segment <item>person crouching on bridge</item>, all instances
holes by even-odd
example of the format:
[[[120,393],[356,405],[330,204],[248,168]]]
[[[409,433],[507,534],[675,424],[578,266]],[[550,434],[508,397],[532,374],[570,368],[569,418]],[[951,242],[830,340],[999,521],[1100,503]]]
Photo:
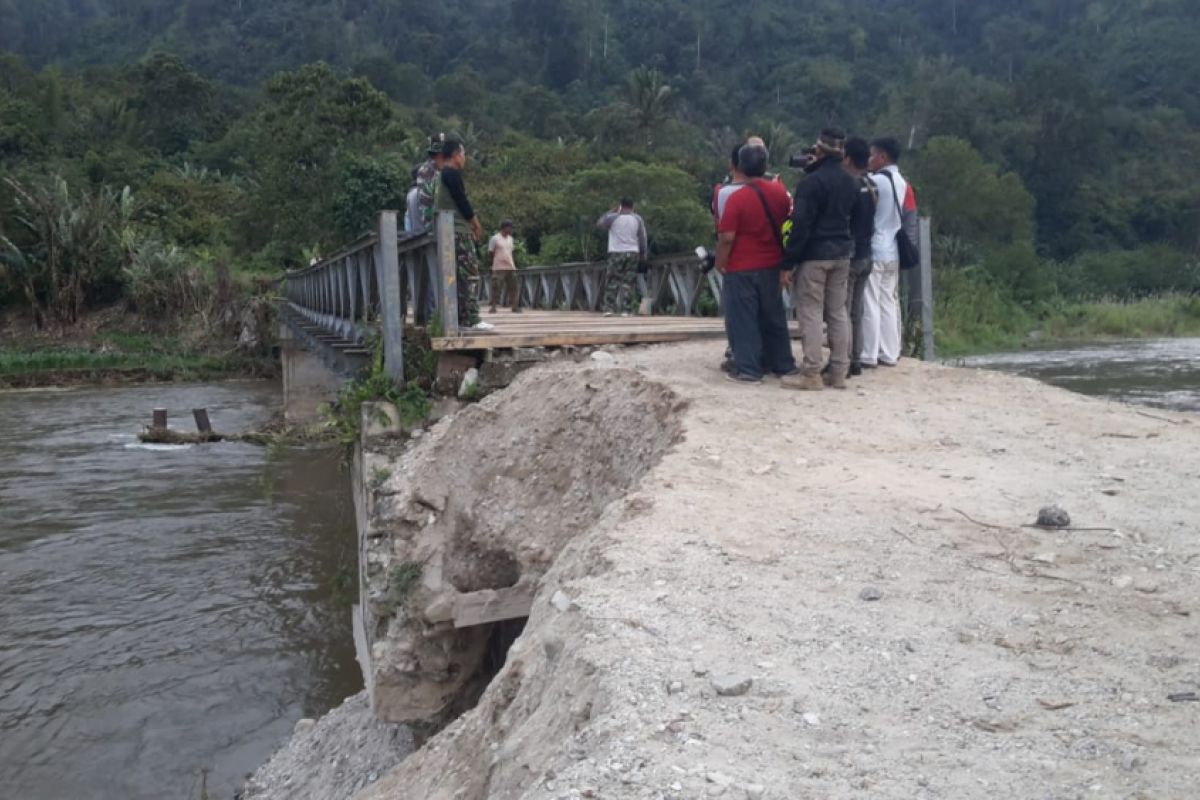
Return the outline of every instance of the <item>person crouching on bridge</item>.
[[[482,236],[482,227],[468,199],[462,173],[466,164],[467,154],[463,144],[459,139],[447,138],[442,147],[443,166],[440,171],[440,185],[436,195],[436,206],[439,211],[451,211],[454,216],[455,251],[457,272],[458,325],[462,328],[474,328],[478,330],[490,330],[493,326],[480,320],[476,289],[480,276],[479,262],[476,247]]]
[[[513,235],[514,223],[510,220],[503,220],[499,231],[489,239],[488,248],[492,261],[491,300],[490,313],[495,313],[503,292],[507,295],[512,313],[521,313],[518,283],[514,258],[514,242]]]
[[[621,199],[620,204],[598,219],[597,226],[608,233],[608,257],[602,291],[602,310],[605,314],[628,313],[631,308],[636,306],[635,283],[640,263],[648,256],[648,236],[643,218],[634,211],[634,201],[627,197]]]
[[[797,373],[797,367],[792,353],[781,289],[784,255],[781,225],[790,210],[790,198],[780,182],[763,180],[768,164],[768,150],[764,147],[748,144],[739,149],[738,163],[745,180],[743,188],[729,195],[719,219],[716,268],[723,276],[723,297],[727,331],[734,361],[733,370],[726,375],[729,380],[745,383],[760,383],[767,372],[783,377]]]

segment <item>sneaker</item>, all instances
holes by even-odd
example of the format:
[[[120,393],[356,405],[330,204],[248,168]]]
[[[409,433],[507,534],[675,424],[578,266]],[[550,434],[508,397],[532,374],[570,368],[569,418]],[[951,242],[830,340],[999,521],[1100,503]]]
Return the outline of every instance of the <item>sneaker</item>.
[[[726,358],[720,365],[719,369],[723,372],[732,374],[736,371],[735,362],[731,359]]]
[[[799,375],[801,372],[800,368],[797,366],[786,372],[779,372],[773,373],[775,376],[782,379],[782,378]]]
[[[886,361],[882,359],[878,362],[879,366],[885,367],[892,368],[897,366],[898,362],[892,362]]]
[[[825,387],[824,382],[819,374],[804,375],[797,374],[792,376],[787,376],[781,379],[781,384],[784,388],[805,391],[822,391]]]
[[[725,374],[725,379],[732,382],[738,383],[761,384],[764,380],[761,378],[757,378],[739,373],[729,372]]]
[[[472,329],[477,330],[485,331],[494,330],[495,326],[494,325],[484,321],[481,321],[472,326]]]
[[[857,377],[863,375],[863,365],[856,363],[852,363],[849,368],[848,377]]]

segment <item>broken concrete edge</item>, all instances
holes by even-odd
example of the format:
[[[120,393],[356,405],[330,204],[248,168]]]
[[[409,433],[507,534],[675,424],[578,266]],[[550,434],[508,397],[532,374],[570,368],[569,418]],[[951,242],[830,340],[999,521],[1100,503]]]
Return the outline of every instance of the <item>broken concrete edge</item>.
[[[537,365],[558,360],[580,361],[592,353],[594,348],[579,348],[572,346],[558,347],[521,347],[475,351],[461,351],[443,352],[438,356],[434,386],[435,392],[448,396],[458,396],[464,399],[479,399],[489,393],[507,387],[524,371]],[[478,386],[477,390],[467,393],[467,383]]]

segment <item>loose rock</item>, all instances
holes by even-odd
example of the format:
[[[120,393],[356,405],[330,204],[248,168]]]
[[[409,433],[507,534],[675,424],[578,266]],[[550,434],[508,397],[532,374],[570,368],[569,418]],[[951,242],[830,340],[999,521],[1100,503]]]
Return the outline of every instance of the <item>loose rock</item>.
[[[464,375],[458,391],[458,397],[461,399],[469,397],[472,392],[479,382],[479,372],[477,368],[469,368]]]
[[[1065,528],[1071,526],[1071,520],[1070,516],[1066,510],[1057,505],[1052,505],[1041,508],[1038,513],[1036,524],[1041,527],[1052,528]]]
[[[859,597],[861,600],[871,602],[880,600],[883,595],[881,590],[873,586],[867,586],[860,592]]]
[[[711,678],[711,685],[718,695],[728,697],[745,695],[751,688],[753,681],[752,677],[741,675],[716,675]]]

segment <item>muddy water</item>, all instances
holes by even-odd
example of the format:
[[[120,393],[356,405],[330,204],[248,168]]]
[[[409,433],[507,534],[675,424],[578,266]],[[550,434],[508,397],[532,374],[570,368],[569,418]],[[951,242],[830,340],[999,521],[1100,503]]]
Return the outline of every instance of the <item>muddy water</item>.
[[[1133,341],[1101,344],[1062,349],[1029,350],[1016,353],[974,357],[965,360],[965,365],[1013,372],[1037,378],[1051,384],[1089,395],[1110,397],[1127,402],[1162,408],[1200,412],[1200,338]]]
[[[0,797],[38,800],[150,800],[198,798],[201,769],[208,769],[210,797],[229,799],[245,774],[262,764],[286,738],[298,718],[322,713],[362,687],[353,652],[347,608],[335,587],[337,573],[354,565],[353,520],[348,480],[336,453],[293,450],[270,451],[248,445],[222,444],[191,448],[156,448],[139,445],[133,436],[155,406],[168,407],[179,428],[190,422],[190,408],[206,406],[217,430],[247,430],[264,422],[281,401],[277,386],[256,383],[0,393]]]

